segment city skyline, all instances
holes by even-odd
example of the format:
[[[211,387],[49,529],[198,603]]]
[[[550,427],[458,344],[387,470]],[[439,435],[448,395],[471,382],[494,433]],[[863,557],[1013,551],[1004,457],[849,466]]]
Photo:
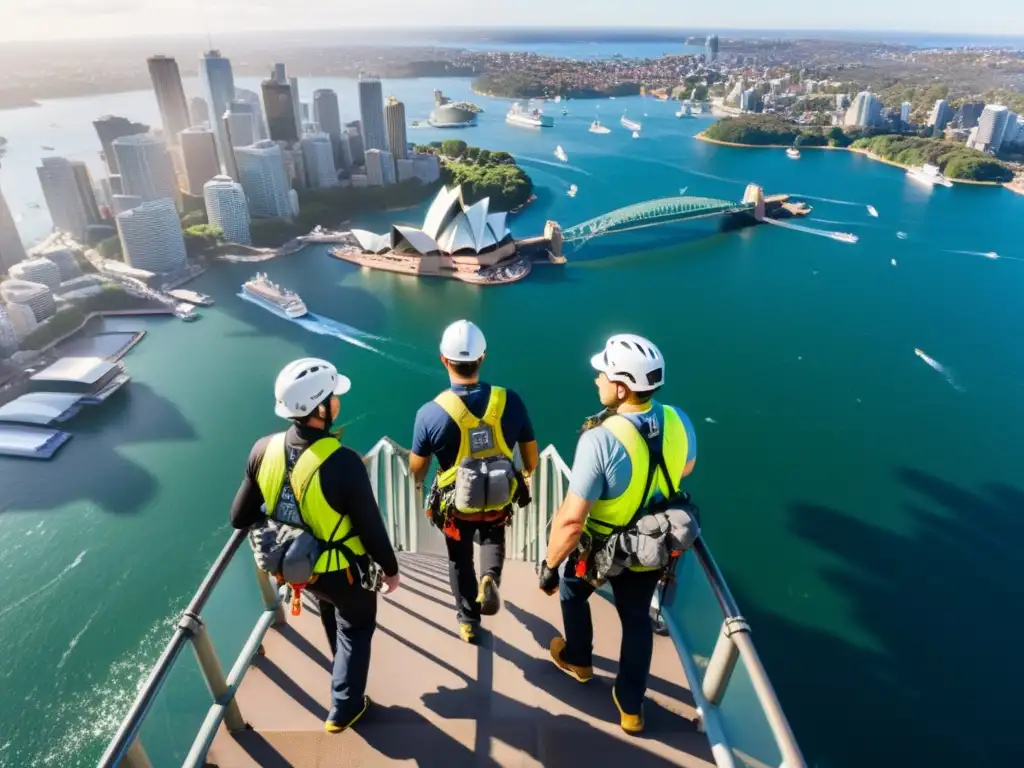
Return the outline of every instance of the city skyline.
[[[381,18],[401,18],[407,27],[427,31],[438,28],[437,18],[455,19],[446,29],[473,28],[555,30],[559,28],[581,29],[580,19],[586,19],[585,29],[612,30],[666,29],[666,25],[682,32],[726,28],[730,30],[889,31],[1003,36],[1024,35],[1024,16],[1019,15],[1017,0],[990,0],[985,14],[936,16],[934,4],[921,0],[907,0],[897,4],[879,0],[863,0],[852,19],[845,8],[806,0],[799,0],[780,6],[769,6],[754,0],[737,0],[726,14],[715,8],[689,7],[683,15],[671,0],[649,0],[623,17],[622,5],[610,1],[545,3],[540,0],[524,0],[513,7],[496,4],[474,4],[444,0],[426,4],[400,0],[382,0],[364,8],[340,8],[329,0],[303,0],[291,7],[292,13],[282,16],[272,0],[252,0],[243,5],[235,0],[209,0],[194,7],[194,13],[168,14],[166,5],[152,0],[69,0],[41,5],[27,0],[8,0],[0,40],[6,41],[155,36],[154,18],[159,18],[159,35],[214,35],[250,32],[309,31],[311,16],[324,22],[313,27],[322,31],[374,30],[386,34]],[[735,19],[743,19],[743,27],[735,27]]]

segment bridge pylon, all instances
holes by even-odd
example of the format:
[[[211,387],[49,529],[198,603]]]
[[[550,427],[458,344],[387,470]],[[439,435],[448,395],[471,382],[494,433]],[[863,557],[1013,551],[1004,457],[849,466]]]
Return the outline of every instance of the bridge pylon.
[[[556,221],[552,220],[547,220],[544,230],[544,238],[549,241],[552,260],[556,262],[564,261],[563,252],[563,236],[560,224]]]
[[[763,221],[765,217],[765,200],[763,188],[759,185],[755,184],[749,184],[746,188],[743,199],[743,203],[750,203],[754,205],[753,215],[757,221]]]

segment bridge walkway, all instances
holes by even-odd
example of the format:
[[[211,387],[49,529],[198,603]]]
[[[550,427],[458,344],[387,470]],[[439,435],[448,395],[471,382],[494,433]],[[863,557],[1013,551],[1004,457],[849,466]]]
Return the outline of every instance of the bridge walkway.
[[[586,767],[599,765],[658,766],[714,766],[707,738],[696,729],[696,712],[680,660],[669,637],[657,637],[645,715],[648,729],[640,737],[628,737],[620,728],[611,692],[622,634],[613,605],[598,594],[591,599],[595,629],[595,678],[584,686],[560,672],[551,662],[547,651],[549,640],[561,631],[558,600],[539,591],[534,567],[526,562],[507,560],[502,585],[503,609],[494,617],[485,617],[479,646],[469,646],[459,639],[445,559],[436,555],[402,553],[402,586],[394,596],[380,599],[368,692],[375,705],[351,732],[332,735],[322,729],[330,704],[330,651],[314,603],[279,628],[271,628],[264,640],[265,656],[258,657],[238,689],[237,700],[251,729],[231,734],[221,725],[206,760],[220,767],[291,766],[302,768],[403,765],[446,766]]]

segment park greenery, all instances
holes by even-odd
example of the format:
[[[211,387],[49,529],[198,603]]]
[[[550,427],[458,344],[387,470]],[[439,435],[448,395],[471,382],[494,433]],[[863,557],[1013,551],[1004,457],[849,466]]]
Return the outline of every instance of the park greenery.
[[[437,155],[441,163],[441,179],[447,185],[461,185],[464,203],[472,204],[486,197],[490,198],[490,211],[508,211],[517,209],[528,203],[533,193],[533,181],[516,163],[513,156],[506,151],[495,151],[469,146],[462,140],[450,139],[443,142],[434,142],[428,145],[417,147],[417,151]]]
[[[550,98],[557,96],[574,99],[600,98],[636,95],[640,93],[640,84],[636,82],[617,82],[601,88],[581,87],[549,82],[537,75],[527,72],[504,71],[486,73],[474,80],[472,87],[475,92],[495,97],[517,99]]]
[[[66,304],[54,315],[41,323],[22,340],[20,347],[24,350],[37,350],[45,347],[54,341],[82,326],[90,313],[98,313],[157,307],[153,301],[133,295],[117,284],[104,284],[101,292],[75,300],[73,304]]]
[[[748,146],[792,145],[806,147],[824,146],[862,150],[889,161],[911,166],[918,166],[928,163],[939,166],[948,178],[973,181],[1004,182],[1013,179],[1013,172],[1007,165],[977,150],[969,149],[964,145],[939,139],[900,134],[884,134],[877,129],[830,127],[804,127],[789,122],[779,116],[767,114],[725,118],[706,129],[703,135],[713,140]]]

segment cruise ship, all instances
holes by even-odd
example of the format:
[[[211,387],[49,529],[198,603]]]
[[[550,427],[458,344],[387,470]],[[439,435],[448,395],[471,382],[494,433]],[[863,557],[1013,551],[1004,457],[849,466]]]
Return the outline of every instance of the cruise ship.
[[[627,129],[631,131],[639,131],[642,127],[640,123],[633,121],[629,120],[624,113],[620,120],[621,125]]]
[[[283,288],[269,280],[265,273],[258,273],[243,285],[242,289],[245,295],[275,311],[280,312],[291,318],[299,318],[307,313],[306,305],[296,293]]]
[[[549,116],[544,115],[541,111],[535,108],[524,108],[521,103],[517,102],[512,105],[506,116],[506,122],[514,125],[518,125],[526,127],[554,127],[554,118]]]
[[[937,166],[929,164],[925,164],[919,168],[911,168],[907,170],[907,176],[916,181],[930,185],[939,185],[947,187],[952,187],[953,183],[943,175]]]

